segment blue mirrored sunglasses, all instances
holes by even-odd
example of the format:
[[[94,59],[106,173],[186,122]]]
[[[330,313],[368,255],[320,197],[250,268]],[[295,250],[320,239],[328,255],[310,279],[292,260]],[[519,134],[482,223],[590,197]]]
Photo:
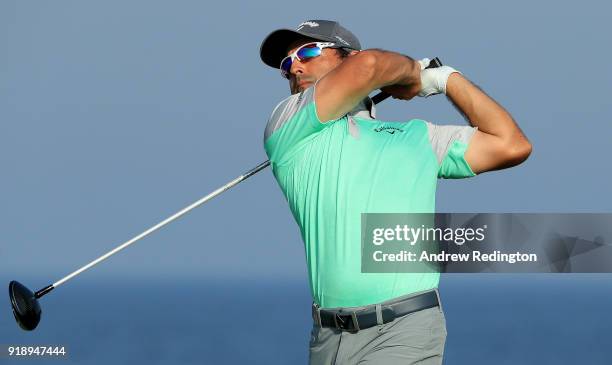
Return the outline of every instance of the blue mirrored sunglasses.
[[[322,49],[336,46],[336,43],[326,42],[314,42],[305,44],[300,47],[294,52],[289,55],[282,60],[280,66],[280,71],[283,77],[290,79],[290,70],[293,62],[296,58],[301,62],[321,55]]]

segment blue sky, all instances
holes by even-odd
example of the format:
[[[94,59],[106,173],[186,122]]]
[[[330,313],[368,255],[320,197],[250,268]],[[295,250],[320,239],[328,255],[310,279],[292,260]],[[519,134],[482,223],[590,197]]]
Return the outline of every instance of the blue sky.
[[[483,1],[454,3],[341,2],[313,1],[308,3],[225,1],[212,4],[197,1],[55,2],[3,1],[0,7],[0,276],[9,279],[31,276],[39,278],[41,285],[53,282],[265,160],[262,142],[264,124],[275,105],[288,94],[288,86],[277,71],[261,64],[258,53],[261,40],[275,28],[297,26],[302,20],[324,18],[339,20],[359,37],[364,47],[395,50],[417,58],[436,56],[458,69],[510,111],[535,147],[531,159],[517,168],[439,184],[437,210],[443,212],[610,212],[612,187],[607,151],[612,135],[610,104],[612,73],[606,65],[610,57],[609,5],[590,1],[568,4],[516,1],[502,4]],[[306,278],[303,250],[296,224],[269,169],[265,171],[83,275],[91,277],[124,276],[149,278],[194,277]],[[388,101],[378,107],[380,119],[399,121],[420,118],[439,124],[465,124],[461,117],[443,96],[408,102]]]

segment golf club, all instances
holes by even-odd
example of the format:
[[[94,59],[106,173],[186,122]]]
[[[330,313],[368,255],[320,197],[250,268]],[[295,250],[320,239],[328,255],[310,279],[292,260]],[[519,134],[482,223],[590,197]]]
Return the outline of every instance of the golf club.
[[[132,244],[182,216],[220,194],[257,173],[270,165],[270,161],[267,160],[204,197],[157,224],[89,263],[54,283],[39,290],[34,293],[22,284],[16,281],[9,282],[9,295],[14,316],[19,326],[23,329],[29,331],[34,330],[40,321],[42,311],[38,299],[77,275],[99,263]],[[380,103],[391,95],[381,92],[372,98],[374,104]],[[437,57],[430,61],[428,68],[434,68],[442,65]]]

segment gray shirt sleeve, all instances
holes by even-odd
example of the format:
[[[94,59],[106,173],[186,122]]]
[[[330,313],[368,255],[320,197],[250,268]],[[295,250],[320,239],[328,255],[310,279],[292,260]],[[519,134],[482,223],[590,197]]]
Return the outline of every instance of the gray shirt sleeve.
[[[264,148],[270,160],[274,163],[278,165],[289,161],[294,154],[313,139],[316,133],[331,125],[333,122],[321,123],[316,114],[316,109],[314,101],[314,91],[315,87],[313,86],[300,93],[291,96],[283,101],[275,108],[270,117],[264,133]]]
[[[455,141],[458,141],[468,145],[471,138],[478,128],[469,126],[445,125],[437,125],[426,121],[426,123],[428,130],[430,143],[436,155],[439,164],[441,164],[444,159],[447,155],[449,150]]]
[[[429,136],[429,141],[436,156],[439,165],[438,174],[438,178],[450,178],[455,179],[476,176],[465,157],[465,153],[472,137],[478,128],[469,126],[443,125],[438,125],[426,122]]]
[[[266,126],[264,134],[264,142],[276,131],[282,128],[285,124],[291,120],[293,116],[304,109],[308,104],[313,102],[313,94],[314,88],[312,87],[300,93],[292,95],[279,103],[274,110],[271,115]]]

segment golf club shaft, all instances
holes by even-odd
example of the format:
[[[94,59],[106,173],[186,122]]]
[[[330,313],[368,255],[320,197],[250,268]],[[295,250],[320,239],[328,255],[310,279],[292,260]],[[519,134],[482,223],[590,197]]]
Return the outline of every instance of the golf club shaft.
[[[252,169],[209,194],[185,208],[129,240],[107,253],[68,275],[55,283],[51,286],[54,288],[62,284],[75,276],[97,264],[134,243],[168,224],[227,190],[270,165],[270,161],[265,161]],[[44,295],[46,293],[40,293],[40,296]]]
[[[101,262],[132,244],[154,232],[182,216],[220,194],[262,170],[270,165],[270,161],[267,160],[216,190],[164,220],[136,236],[125,242],[119,246],[68,275],[51,285],[49,285],[35,293],[36,298],[39,298],[77,275]],[[391,96],[385,92],[380,92],[372,98],[373,103],[377,104]],[[439,67],[441,63],[437,57],[432,60],[427,68]]]

